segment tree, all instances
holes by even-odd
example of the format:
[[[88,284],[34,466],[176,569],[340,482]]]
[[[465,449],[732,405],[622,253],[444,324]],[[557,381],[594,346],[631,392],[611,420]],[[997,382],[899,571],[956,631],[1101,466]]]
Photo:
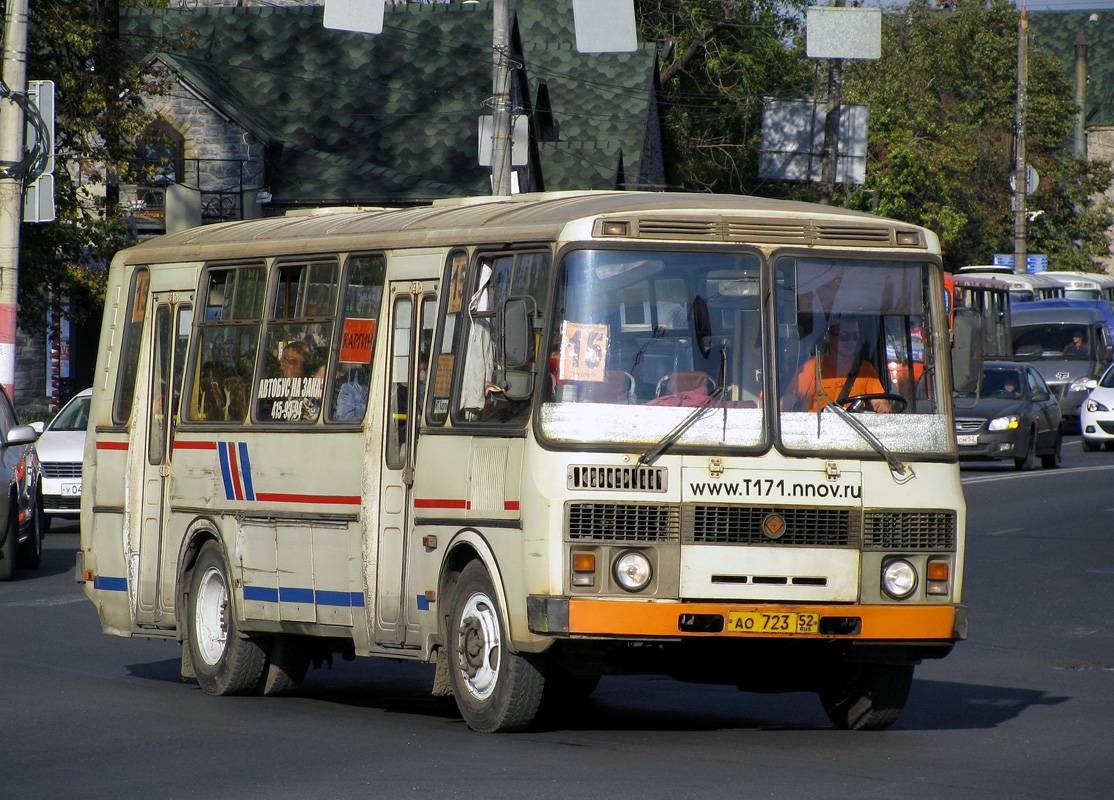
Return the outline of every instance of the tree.
[[[140,181],[144,167],[135,157],[133,142],[151,123],[143,100],[166,91],[162,78],[143,69],[136,55],[142,52],[141,43],[123,42],[118,38],[118,0],[36,0],[31,4],[28,64],[28,78],[56,81],[56,222],[23,224],[21,234],[19,325],[25,331],[42,331],[54,296],[70,298],[70,317],[75,322],[98,315],[103,305],[105,265],[130,239],[125,211],[113,203],[115,185]]]
[[[1016,75],[1019,12],[1006,0],[950,0],[943,9],[926,0],[915,0],[884,15],[882,59],[844,62],[844,99],[870,104],[869,158],[865,186],[844,186],[842,204],[923,225],[940,234],[947,269],[987,262],[993,253],[1013,253],[1013,216],[1010,205],[1017,80]],[[1029,197],[1029,211],[1037,216],[1030,228],[1029,251],[1046,253],[1057,268],[1097,270],[1094,259],[1109,254],[1104,232],[1113,222],[1108,208],[1094,199],[1110,185],[1112,176],[1109,164],[1079,161],[1071,155],[1070,141],[1075,112],[1070,83],[1060,62],[1030,43],[1026,156],[1041,176],[1040,192]]]
[[[672,168],[669,181],[686,190],[745,193],[756,188],[763,97],[769,96],[798,96],[812,83],[812,66],[788,43],[799,34],[800,16],[806,0],[793,0],[783,3],[770,0],[638,0],[636,5],[644,40],[660,43],[663,119]]]

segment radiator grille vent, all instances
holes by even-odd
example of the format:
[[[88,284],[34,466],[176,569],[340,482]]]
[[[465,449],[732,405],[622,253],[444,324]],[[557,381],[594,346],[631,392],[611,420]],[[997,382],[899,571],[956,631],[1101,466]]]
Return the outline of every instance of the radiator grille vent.
[[[706,219],[643,219],[638,222],[638,236],[650,238],[711,239],[722,240],[722,233],[718,221]]]
[[[568,539],[576,541],[647,542],[676,541],[679,537],[679,513],[677,507],[653,504],[581,503],[568,503],[567,508],[566,530]]]
[[[953,551],[956,544],[956,514],[951,511],[897,512],[886,511],[866,511],[864,523],[864,549],[881,550],[920,550]]]
[[[858,547],[860,538],[858,510],[830,508],[756,507],[717,505],[689,505],[684,508],[683,529],[686,543],[709,544],[743,544],[752,545]],[[772,514],[780,514],[784,521],[784,532],[776,539],[766,535],[763,523]]]
[[[576,465],[569,465],[567,487],[571,490],[589,490],[593,489],[662,492],[667,491],[666,480],[667,470],[657,467]]]
[[[82,462],[41,462],[43,477],[56,479],[59,478],[73,478],[80,479],[82,476]]]

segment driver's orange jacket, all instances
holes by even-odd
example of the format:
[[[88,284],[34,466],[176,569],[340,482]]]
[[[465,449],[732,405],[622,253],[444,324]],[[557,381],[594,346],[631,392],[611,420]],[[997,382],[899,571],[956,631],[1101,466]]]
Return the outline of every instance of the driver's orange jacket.
[[[815,358],[810,358],[802,367],[790,385],[787,397],[798,406],[792,410],[817,411],[817,398],[815,390],[815,379],[816,375]],[[869,394],[879,394],[885,391],[872,364],[865,360],[861,363],[857,376],[845,396],[850,397]],[[821,361],[821,388],[833,400],[837,400],[843,391],[846,378],[835,364],[826,357]],[[829,403],[821,396],[820,409]],[[807,402],[807,406],[801,408],[802,401]]]

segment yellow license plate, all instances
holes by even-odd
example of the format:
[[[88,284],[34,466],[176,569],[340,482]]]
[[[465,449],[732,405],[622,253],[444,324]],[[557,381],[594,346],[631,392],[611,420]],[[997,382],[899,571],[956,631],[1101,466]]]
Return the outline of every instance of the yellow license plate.
[[[730,633],[797,634],[817,633],[819,616],[813,613],[777,612],[753,612],[733,611],[728,613],[726,633]]]

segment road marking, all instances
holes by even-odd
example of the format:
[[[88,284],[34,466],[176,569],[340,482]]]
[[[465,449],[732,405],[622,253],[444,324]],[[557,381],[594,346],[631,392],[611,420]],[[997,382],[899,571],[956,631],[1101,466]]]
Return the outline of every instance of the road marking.
[[[55,606],[83,602],[87,599],[83,595],[78,597],[56,598],[44,598],[26,601],[21,601],[9,602],[0,604],[4,606],[23,607],[44,607]]]
[[[961,477],[961,482],[965,484],[1017,479],[1034,477],[1051,474],[1056,475],[1066,475],[1085,472],[1108,471],[1114,471],[1114,465],[1083,467],[1051,470],[1036,470],[988,475],[968,476]]]
[[[1090,569],[1086,571],[1094,574],[1110,575],[1114,575],[1114,569]]]
[[[1008,529],[1005,529],[988,533],[983,535],[994,536],[1001,535],[1009,533],[1021,532],[1026,529],[1020,528],[1012,528]]]

